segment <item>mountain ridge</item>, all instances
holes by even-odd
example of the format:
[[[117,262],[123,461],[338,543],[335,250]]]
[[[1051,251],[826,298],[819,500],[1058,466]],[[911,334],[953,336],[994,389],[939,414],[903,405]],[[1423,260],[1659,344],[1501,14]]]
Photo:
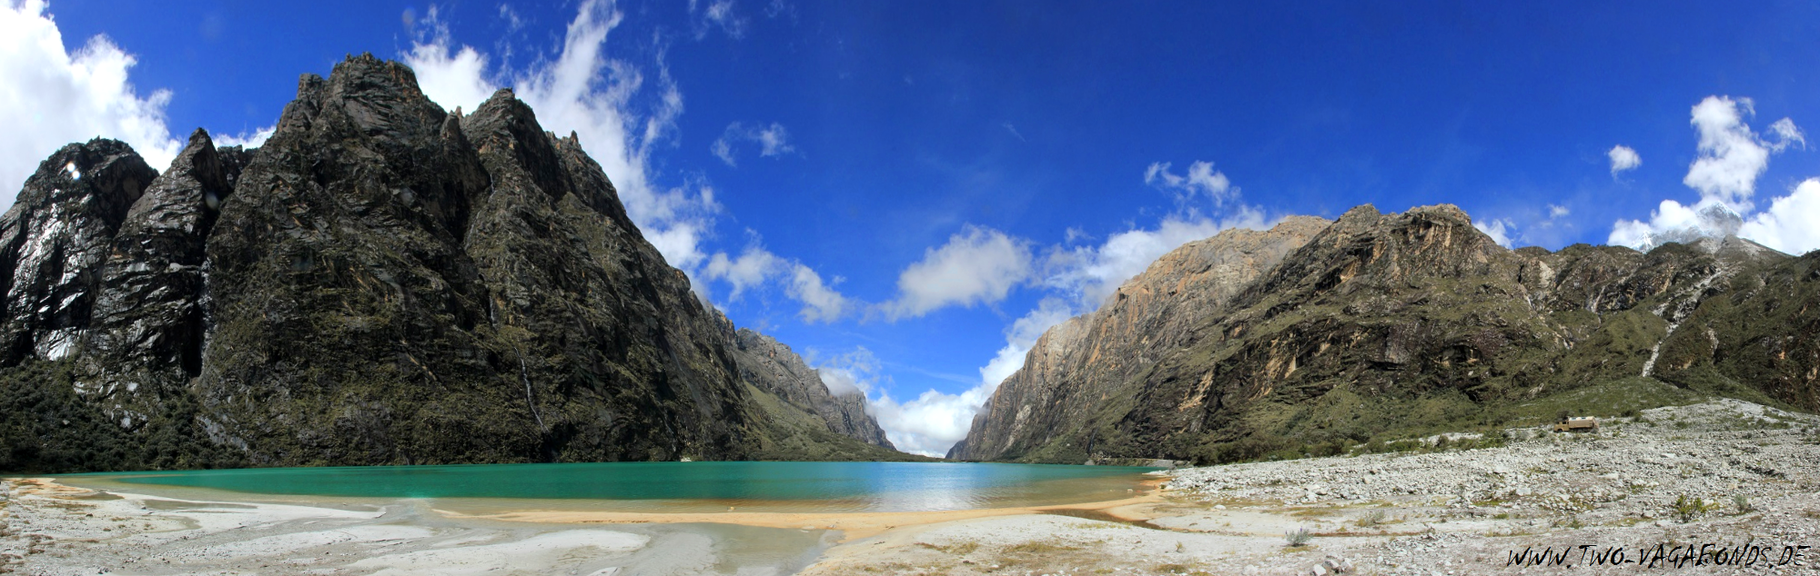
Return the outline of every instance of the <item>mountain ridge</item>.
[[[1153,458],[1224,462],[1340,450],[1438,428],[1483,426],[1514,418],[1537,417],[1519,408],[1562,393],[1638,378],[1656,379],[1683,389],[1814,410],[1820,347],[1810,335],[1820,324],[1819,256],[1789,257],[1742,239],[1710,239],[1691,245],[1669,243],[1643,254],[1624,247],[1570,246],[1554,253],[1540,248],[1505,249],[1477,230],[1459,208],[1442,204],[1386,215],[1367,205],[1349,210],[1223,302],[1189,311],[1193,318],[1141,339],[1078,339],[1080,333],[1141,319],[1115,307],[1125,294],[1159,290],[1151,271],[1213,242],[1185,246],[1121,288],[1111,307],[1054,327],[1044,339],[1075,339],[1073,348],[1033,348],[1023,368],[999,387],[950,459],[1076,462],[1118,458]],[[1129,348],[1114,356],[1137,363],[1114,374],[1095,366],[1055,362],[1106,346]],[[1099,394],[1094,402],[1055,403],[1029,400],[1092,390]],[[1018,432],[1020,420],[1056,423]],[[1227,230],[1213,239],[1254,233]]]
[[[809,405],[799,406],[743,379],[715,310],[703,304],[633,224],[608,178],[574,138],[544,132],[529,107],[502,89],[468,115],[446,113],[422,94],[409,67],[361,54],[339,63],[327,79],[306,73],[271,136],[259,150],[218,149],[200,129],[163,175],[151,170],[124,144],[103,139],[66,147],[45,161],[0,224],[0,268],[7,294],[0,381],[8,423],[0,428],[0,469],[51,471],[190,467],[708,459],[909,458],[838,431]]]

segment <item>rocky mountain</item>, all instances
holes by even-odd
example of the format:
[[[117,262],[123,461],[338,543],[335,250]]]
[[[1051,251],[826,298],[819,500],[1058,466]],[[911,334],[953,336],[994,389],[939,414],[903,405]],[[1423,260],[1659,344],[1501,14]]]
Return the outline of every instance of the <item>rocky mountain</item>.
[[[683,273],[669,266],[629,219],[613,185],[576,139],[545,133],[530,108],[503,89],[466,116],[446,113],[421,93],[410,68],[365,55],[339,63],[328,79],[306,74],[269,140],[258,151],[216,147],[200,129],[167,171],[159,175],[123,144],[105,139],[67,146],[45,161],[0,223],[0,271],[6,322],[0,329],[0,470],[78,470],[246,465],[337,465],[483,462],[896,457],[896,453],[831,431],[857,429],[864,410],[833,411],[839,422],[775,397],[780,388],[748,384],[739,361],[717,314],[696,300]]]
[[[738,367],[741,379],[791,405],[814,415],[826,423],[832,432],[857,439],[872,445],[895,450],[876,420],[866,412],[866,399],[860,391],[852,390],[839,394],[832,392],[815,369],[808,367],[804,360],[787,346],[764,334],[742,328],[734,330],[728,322],[725,327],[730,350]]]
[[[1655,382],[1686,392],[1733,397],[1811,411],[1820,408],[1820,252],[1794,258],[1737,238],[1665,244],[1644,254],[1627,248],[1574,245],[1555,253],[1532,247],[1511,252],[1473,228],[1468,215],[1449,205],[1385,215],[1368,206],[1353,209],[1333,223],[1293,218],[1266,232],[1235,230],[1177,249],[1125,284],[1100,310],[1051,328],[1027,356],[1024,368],[1000,385],[950,459],[1079,462],[1109,458],[1156,458],[1224,462],[1288,455],[1332,453],[1416,434],[1546,417],[1537,406],[1562,406],[1561,397],[1622,399],[1572,405],[1576,412],[1604,413],[1660,405],[1680,395],[1653,393],[1641,400],[1614,391],[1656,390]]]

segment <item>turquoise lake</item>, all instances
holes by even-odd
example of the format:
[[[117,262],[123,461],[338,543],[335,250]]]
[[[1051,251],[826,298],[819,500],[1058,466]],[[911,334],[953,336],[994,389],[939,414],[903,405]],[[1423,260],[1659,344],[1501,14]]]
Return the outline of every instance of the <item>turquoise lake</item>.
[[[636,462],[600,463],[290,468],[278,468],[72,475],[63,477],[75,484],[103,484],[116,491],[132,491],[134,486],[187,490],[223,490],[246,494],[373,499],[433,499],[466,505],[461,508],[521,507],[536,499],[549,507],[660,511],[716,510],[739,505],[743,510],[844,511],[925,511],[1074,503],[1125,498],[1140,490],[1150,468],[1098,466],[960,463],[804,462]]]

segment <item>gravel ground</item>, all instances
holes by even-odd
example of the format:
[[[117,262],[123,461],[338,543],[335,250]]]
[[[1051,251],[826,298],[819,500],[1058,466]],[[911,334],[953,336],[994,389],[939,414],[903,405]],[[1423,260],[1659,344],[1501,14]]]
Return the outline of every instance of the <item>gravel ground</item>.
[[[1648,410],[1636,418],[1607,421],[1598,433],[1554,433],[1535,428],[1506,430],[1510,442],[1502,447],[1425,453],[1405,452],[1171,470],[1161,503],[1123,512],[1135,521],[1028,516],[931,526],[842,545],[806,572],[812,574],[1384,574],[1820,574],[1820,419],[1730,399]],[[1305,544],[1290,547],[1288,533],[1306,530]]]

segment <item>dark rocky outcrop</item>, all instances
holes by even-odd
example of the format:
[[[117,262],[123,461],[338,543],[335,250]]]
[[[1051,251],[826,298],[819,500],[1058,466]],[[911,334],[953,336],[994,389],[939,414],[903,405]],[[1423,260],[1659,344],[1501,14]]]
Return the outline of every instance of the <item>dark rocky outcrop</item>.
[[[200,130],[163,176],[155,173],[123,144],[103,140],[67,147],[45,162],[0,226],[0,264],[8,286],[1,387],[0,469],[75,470],[212,466],[793,458],[891,458],[899,455],[806,423],[815,418],[742,380],[718,316],[695,299],[683,274],[668,265],[629,219],[611,182],[575,139],[545,133],[530,108],[503,90],[464,118],[446,113],[420,93],[410,68],[362,55],[341,62],[328,79],[306,74],[274,133],[260,149],[216,148]]]
[[[164,388],[181,386],[200,373],[202,345],[205,336],[202,306],[206,241],[223,203],[232,192],[232,178],[237,177],[240,166],[223,162],[205,131],[197,130],[166,172],[158,176],[131,207],[113,240],[104,266],[83,357],[92,392],[106,397],[118,393],[136,396],[143,385]]]
[[[83,330],[89,328],[104,264],[112,246],[112,240],[134,204],[157,175],[131,148],[117,141],[97,139],[84,144],[69,144],[42,162],[16,198],[15,203],[0,220],[0,286],[5,290],[3,323],[0,327],[0,365],[11,365],[33,356],[57,360],[73,353]]]
[[[1796,259],[1738,238],[1667,244],[1644,253],[1620,247],[1572,246],[1555,253],[1536,248],[1509,251],[1473,228],[1466,214],[1448,205],[1388,215],[1363,206],[1309,235],[1308,221],[1287,222],[1268,233],[1301,239],[1300,246],[1251,277],[1163,296],[1167,304],[1145,302],[1179,285],[1175,270],[1217,267],[1245,249],[1227,244],[1259,233],[1234,231],[1179,249],[1127,284],[1100,311],[1054,327],[1027,357],[1024,369],[1002,384],[950,458],[1076,462],[1112,457],[1229,461],[1299,453],[1329,453],[1387,438],[1541,417],[1528,409],[1565,397],[1609,397],[1612,390],[1650,390],[1634,381],[1658,381],[1699,394],[1722,395],[1810,410],[1820,409],[1814,366],[1820,365],[1820,280],[1813,254]],[[1575,404],[1587,412],[1612,411],[1649,399],[1623,398],[1621,402]]]

